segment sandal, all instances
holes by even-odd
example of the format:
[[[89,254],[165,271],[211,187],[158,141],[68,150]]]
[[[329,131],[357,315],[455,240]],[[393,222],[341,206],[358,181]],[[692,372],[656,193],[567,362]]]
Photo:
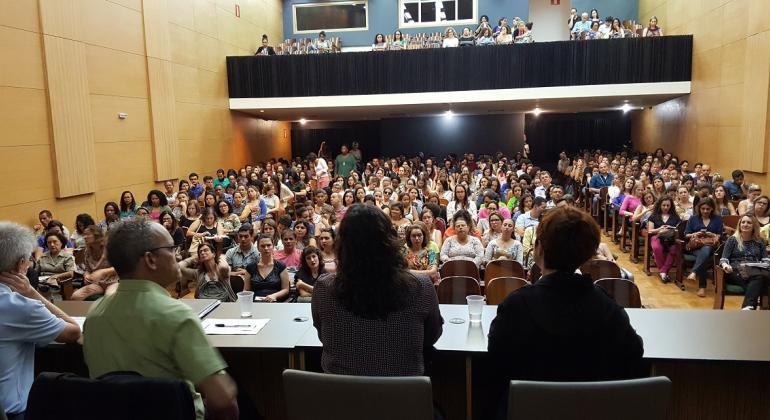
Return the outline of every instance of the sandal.
[[[697,296],[703,298],[707,297],[706,296],[706,292],[705,288],[699,288],[699,290],[697,292]]]
[[[684,286],[683,282],[677,281],[675,281],[676,286],[682,291],[685,291],[685,284]]]

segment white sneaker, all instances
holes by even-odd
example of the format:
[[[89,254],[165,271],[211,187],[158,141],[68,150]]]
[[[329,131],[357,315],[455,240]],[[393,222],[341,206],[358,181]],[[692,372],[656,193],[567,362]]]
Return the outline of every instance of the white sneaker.
[[[741,309],[745,311],[750,310],[754,310],[756,309],[752,306],[746,306]]]

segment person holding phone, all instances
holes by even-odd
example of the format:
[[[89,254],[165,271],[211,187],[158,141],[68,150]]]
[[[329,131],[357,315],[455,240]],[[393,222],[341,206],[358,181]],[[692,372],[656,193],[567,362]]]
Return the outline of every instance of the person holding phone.
[[[669,271],[678,260],[678,248],[675,244],[677,232],[676,227],[682,220],[674,210],[675,205],[672,199],[667,196],[663,196],[656,202],[651,215],[648,220],[647,227],[654,259],[659,271],[659,275],[663,283],[668,283],[670,280],[668,274]]]
[[[694,280],[697,276],[699,288],[697,294],[700,298],[706,296],[705,290],[707,282],[707,275],[706,271],[711,263],[711,257],[715,248],[716,247],[723,232],[723,222],[720,216],[714,214],[715,205],[714,200],[709,197],[700,200],[695,209],[695,214],[688,220],[685,235],[687,244],[686,249],[695,255],[696,259],[692,272],[687,279]],[[684,291],[684,284],[679,284],[680,289]]]

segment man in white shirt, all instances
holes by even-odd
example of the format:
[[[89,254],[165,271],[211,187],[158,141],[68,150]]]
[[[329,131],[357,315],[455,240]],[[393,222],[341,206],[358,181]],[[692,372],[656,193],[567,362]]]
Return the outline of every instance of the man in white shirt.
[[[552,179],[550,175],[547,171],[542,171],[539,176],[540,181],[540,185],[534,190],[535,197],[541,197],[547,200],[547,193],[551,185]]]
[[[531,226],[537,226],[541,215],[546,208],[546,200],[541,197],[535,197],[532,209],[520,215],[515,222],[515,231],[518,236],[522,237],[526,229]]]

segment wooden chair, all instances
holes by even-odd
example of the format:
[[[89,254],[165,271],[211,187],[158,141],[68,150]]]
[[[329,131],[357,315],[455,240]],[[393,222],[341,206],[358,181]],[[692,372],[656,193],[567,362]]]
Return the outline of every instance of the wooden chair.
[[[501,277],[514,277],[523,278],[525,277],[524,268],[518,261],[512,260],[495,260],[489,262],[486,266],[484,276],[485,283],[488,283],[491,279]]]
[[[641,245],[644,241],[644,237],[646,234],[646,229],[644,233],[643,232],[644,226],[639,222],[633,222],[633,224],[629,223],[629,228],[631,236],[631,249],[629,258],[635,264],[639,262],[639,260]]]
[[[640,295],[638,287],[632,282],[628,280],[620,278],[603,278],[596,281],[595,284],[604,290],[621,306],[625,308],[642,308]]]
[[[487,298],[487,304],[492,305],[498,305],[504,301],[509,294],[518,289],[530,285],[530,283],[523,278],[513,277],[495,277],[488,281],[485,288],[485,295]]]
[[[633,233],[629,230],[633,227],[635,227],[635,224],[630,223],[628,217],[623,216],[618,213],[620,228],[620,245],[621,251],[625,253],[630,251],[630,248],[634,248],[628,246],[628,241],[633,239]]]
[[[443,198],[439,198],[439,201],[440,205],[446,207],[448,205],[449,201],[447,199]]]
[[[732,235],[737,228],[739,220],[740,220],[740,216],[736,215],[729,215],[723,217],[724,235]]]
[[[611,241],[616,244],[620,243],[619,230],[622,226],[622,220],[619,214],[619,208],[612,206],[611,221],[611,230],[612,228],[611,237]]]
[[[439,273],[441,278],[453,276],[468,276],[478,281],[480,278],[479,269],[473,261],[465,260],[453,260],[445,262],[440,268]]]
[[[85,248],[77,248],[73,250],[73,256],[75,261],[75,265],[78,267],[82,267],[84,265],[85,261]]]
[[[587,261],[580,266],[580,270],[582,274],[590,276],[595,281],[604,278],[621,278],[621,272],[620,268],[616,263],[611,261],[594,259]]]
[[[244,280],[241,276],[235,275],[230,275],[229,279],[231,287],[233,290],[235,294],[244,290]]]
[[[439,303],[446,304],[466,304],[466,296],[473,295],[480,295],[481,293],[479,282],[474,278],[466,276],[450,276],[441,279],[437,287],[437,292]]]
[[[613,211],[613,207],[610,202],[608,193],[603,196],[600,195],[600,201],[602,208],[602,227],[605,235],[609,237],[611,225],[610,227],[611,222],[610,215]]]

